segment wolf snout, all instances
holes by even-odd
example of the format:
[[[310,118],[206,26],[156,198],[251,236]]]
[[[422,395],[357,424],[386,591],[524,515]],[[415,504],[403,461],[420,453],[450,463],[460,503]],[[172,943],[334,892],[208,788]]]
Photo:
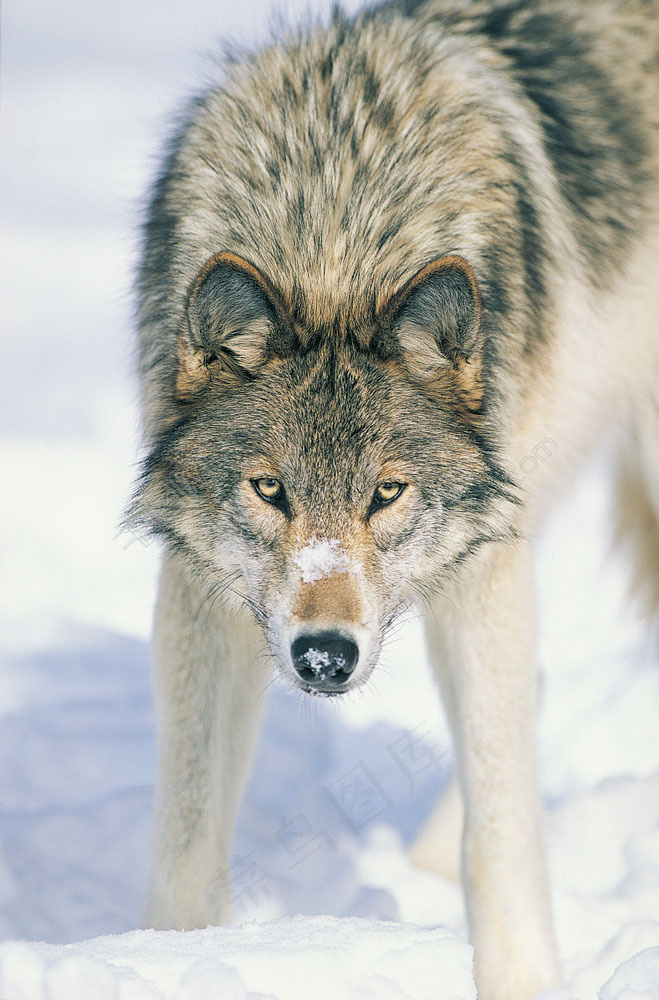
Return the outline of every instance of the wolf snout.
[[[327,631],[322,633],[301,635],[292,643],[291,650],[292,662],[298,675],[308,689],[325,692],[338,691],[345,687],[358,661],[359,651],[357,644],[351,639],[333,631]]]

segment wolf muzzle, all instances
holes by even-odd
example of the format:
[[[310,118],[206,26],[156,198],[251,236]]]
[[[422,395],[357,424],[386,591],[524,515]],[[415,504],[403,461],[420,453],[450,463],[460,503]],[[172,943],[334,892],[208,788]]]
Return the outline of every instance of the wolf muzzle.
[[[324,693],[339,692],[345,689],[358,660],[359,650],[355,642],[337,632],[328,631],[315,634],[304,634],[295,639],[291,647],[291,657],[295,670],[307,689]]]

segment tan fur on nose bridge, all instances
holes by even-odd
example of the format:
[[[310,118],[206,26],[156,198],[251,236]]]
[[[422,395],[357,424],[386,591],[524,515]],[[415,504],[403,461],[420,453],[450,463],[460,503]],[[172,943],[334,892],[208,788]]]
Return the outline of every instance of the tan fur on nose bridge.
[[[317,622],[357,624],[362,616],[362,603],[358,588],[353,577],[346,572],[310,583],[302,583],[293,610],[293,615],[300,620],[310,622]]]

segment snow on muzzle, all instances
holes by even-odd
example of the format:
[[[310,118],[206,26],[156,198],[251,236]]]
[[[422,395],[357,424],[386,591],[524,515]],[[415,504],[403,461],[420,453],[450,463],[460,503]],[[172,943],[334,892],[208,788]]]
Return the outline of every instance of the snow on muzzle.
[[[338,694],[348,689],[358,664],[364,663],[373,647],[368,621],[375,619],[368,609],[367,588],[362,565],[337,539],[318,538],[314,534],[298,551],[292,560],[295,567],[295,599],[293,603],[290,639],[290,658],[296,677],[306,691],[317,693]]]

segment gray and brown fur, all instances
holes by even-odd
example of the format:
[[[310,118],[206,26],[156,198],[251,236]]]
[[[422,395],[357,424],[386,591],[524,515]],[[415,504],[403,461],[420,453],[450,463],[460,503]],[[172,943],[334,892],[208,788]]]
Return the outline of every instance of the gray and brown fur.
[[[374,667],[383,637],[401,611],[417,600],[430,601],[437,626],[428,625],[431,654],[455,733],[466,812],[463,863],[480,996],[518,1000],[555,981],[557,973],[533,787],[533,750],[522,718],[533,718],[534,695],[513,677],[534,674],[527,536],[594,442],[616,423],[626,453],[620,509],[656,612],[658,547],[659,309],[659,5],[656,0],[480,2],[400,1],[277,38],[258,51],[227,58],[221,83],[193,101],[182,118],[150,202],[138,286],[146,459],[131,517],[165,540],[166,553],[156,639],[162,770],[150,920],[165,926],[188,926],[223,917],[227,908],[210,897],[201,870],[211,862],[214,824],[204,800],[219,781],[228,802],[222,858],[238,794],[200,763],[221,738],[208,664],[196,683],[194,657],[213,664],[213,628],[224,656],[250,670],[242,643],[249,627],[243,604],[265,635],[274,661],[287,676],[290,631],[311,620],[333,628],[361,628],[368,639],[360,683]],[[306,583],[295,569],[296,554],[314,538],[338,539],[360,570]],[[519,483],[519,460],[546,437],[561,448],[529,482]],[[248,485],[256,475],[285,481],[285,501],[275,516]],[[403,477],[409,485],[386,513],[372,506],[374,484]],[[534,845],[510,898],[499,910],[494,901],[515,874],[514,844]],[[505,727],[489,720],[498,691],[511,712]],[[490,800],[482,763],[504,791]],[[186,726],[185,765],[173,763]],[[514,760],[526,755],[531,763],[516,780]],[[518,816],[519,834],[508,830],[509,816]],[[524,948],[513,939],[524,926]]]

